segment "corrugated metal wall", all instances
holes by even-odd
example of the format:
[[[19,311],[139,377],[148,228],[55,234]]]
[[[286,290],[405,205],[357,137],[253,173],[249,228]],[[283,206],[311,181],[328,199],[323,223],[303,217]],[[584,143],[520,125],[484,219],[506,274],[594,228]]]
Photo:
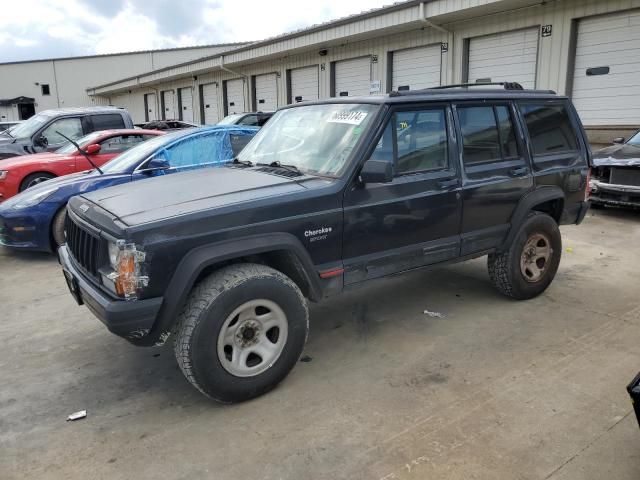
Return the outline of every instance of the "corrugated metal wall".
[[[442,29],[431,28],[419,22],[419,7],[415,6],[376,17],[309,33],[303,37],[284,40],[273,39],[272,43],[225,56],[224,64],[249,79],[253,76],[273,72],[280,74],[278,85],[278,105],[287,105],[287,70],[301,67],[319,65],[319,98],[328,98],[331,93],[331,62],[367,56],[371,57],[371,82],[379,82],[381,92],[387,91],[389,78],[388,52],[414,47],[444,43],[448,44],[448,51],[442,54],[441,84],[461,83],[465,73],[469,43],[472,38],[534,27],[551,26],[551,35],[538,37],[538,53],[535,83],[537,88],[554,90],[560,93],[569,93],[571,89],[576,26],[579,18],[640,7],[640,0],[558,0],[545,3],[523,0],[438,0],[425,4],[424,11],[431,21],[440,25]],[[158,83],[152,85],[159,90],[189,85],[194,87],[194,121],[201,122],[199,85],[216,82],[222,87],[222,81],[239,77],[229,72],[217,70],[206,72],[206,68],[214,68],[218,63],[213,59],[209,65],[198,64],[199,71],[194,71],[195,66],[182,66],[182,73],[190,76],[182,81],[162,82],[162,73],[157,74]],[[277,55],[281,58],[251,62],[252,56]],[[246,91],[245,105],[250,106],[253,84]],[[138,89],[131,95],[140,97],[148,90]],[[218,110],[223,112],[222,95],[218,95]],[[320,55],[318,45],[326,45],[326,55]],[[383,33],[371,37],[371,28]],[[343,35],[350,40],[336,42]],[[402,33],[388,33],[402,29]],[[503,12],[495,13],[499,7]]]

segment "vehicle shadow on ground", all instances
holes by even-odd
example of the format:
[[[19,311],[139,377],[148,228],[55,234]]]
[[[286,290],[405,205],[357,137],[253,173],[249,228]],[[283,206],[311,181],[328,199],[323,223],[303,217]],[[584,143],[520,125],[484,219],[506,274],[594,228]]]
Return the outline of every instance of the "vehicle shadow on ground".
[[[51,253],[18,250],[2,246],[0,246],[0,263],[7,262],[15,262],[16,265],[24,264],[43,263],[41,262],[52,263],[57,262],[57,256]]]

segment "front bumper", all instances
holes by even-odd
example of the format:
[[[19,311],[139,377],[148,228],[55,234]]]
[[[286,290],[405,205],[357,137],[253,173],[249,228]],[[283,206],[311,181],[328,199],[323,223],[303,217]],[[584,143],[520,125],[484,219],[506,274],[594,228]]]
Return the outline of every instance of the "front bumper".
[[[79,304],[83,304],[107,327],[109,331],[134,343],[148,335],[156,319],[164,298],[160,297],[149,299],[128,301],[115,299],[100,290],[93,282],[86,278],[69,254],[68,248],[64,244],[58,251],[59,260],[62,266],[65,278],[72,294]]]
[[[625,185],[613,184],[607,183],[592,179],[590,183],[590,201],[597,204],[621,206],[634,207],[640,207],[640,186]]]
[[[8,208],[3,208],[0,202],[0,244],[11,248],[51,252],[50,224],[55,210],[50,211],[46,209],[41,209],[36,212],[26,212],[22,210],[12,210]]]

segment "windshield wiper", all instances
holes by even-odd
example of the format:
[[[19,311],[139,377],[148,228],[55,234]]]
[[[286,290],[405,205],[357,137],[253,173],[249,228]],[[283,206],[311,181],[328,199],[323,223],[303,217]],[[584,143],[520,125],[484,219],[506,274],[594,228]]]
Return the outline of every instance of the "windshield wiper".
[[[266,166],[280,168],[293,172],[297,173],[302,174],[302,173],[298,167],[294,165],[288,164],[283,164],[279,161],[273,161],[273,162],[266,164],[268,163],[258,163],[255,165],[260,166]]]
[[[233,164],[240,164],[245,165],[250,167],[254,165],[253,164],[251,161],[245,160],[239,160],[236,156],[232,161]]]
[[[1,132],[1,133],[5,134],[12,138],[16,138],[14,136],[10,134],[9,129],[7,129]]]
[[[86,152],[74,141],[57,130],[56,133],[66,139],[76,147],[77,149],[87,160],[101,175],[105,173],[94,163]]]

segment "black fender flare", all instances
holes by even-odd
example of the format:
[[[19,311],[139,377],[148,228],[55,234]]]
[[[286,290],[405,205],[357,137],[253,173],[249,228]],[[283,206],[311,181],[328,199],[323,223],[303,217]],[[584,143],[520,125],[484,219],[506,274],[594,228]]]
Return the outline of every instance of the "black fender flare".
[[[174,324],[181,309],[197,279],[204,269],[214,264],[245,256],[278,251],[286,251],[294,255],[300,263],[302,273],[308,283],[310,300],[316,301],[322,299],[322,289],[319,278],[314,265],[307,251],[298,239],[294,235],[287,233],[271,233],[227,240],[198,247],[185,255],[176,269],[166,289],[159,315],[150,333],[141,339],[141,343],[148,345],[160,343],[164,343]]]
[[[522,224],[535,206],[552,200],[565,199],[564,191],[559,186],[543,186],[535,189],[523,196],[516,207],[510,221],[510,228],[506,237],[499,250],[503,251],[509,247],[520,229]]]

